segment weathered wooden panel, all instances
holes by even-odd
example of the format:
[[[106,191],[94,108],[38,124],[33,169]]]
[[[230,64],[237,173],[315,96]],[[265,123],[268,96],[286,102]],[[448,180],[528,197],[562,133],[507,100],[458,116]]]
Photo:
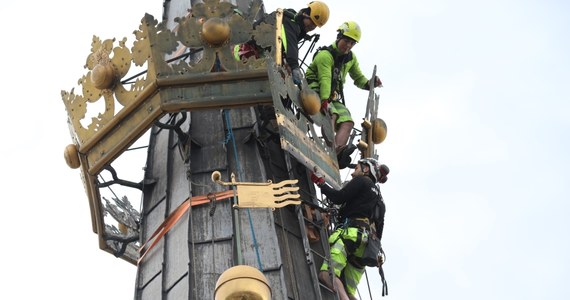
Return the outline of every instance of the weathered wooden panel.
[[[202,146],[211,145],[206,142],[220,142],[224,141],[225,135],[223,124],[223,118],[220,109],[213,109],[211,110],[207,110],[192,112],[191,115],[192,121],[190,125],[191,138]]]
[[[283,255],[283,260],[287,261],[285,274],[290,277],[291,285],[289,292],[290,296],[295,295],[296,299],[318,299],[312,286],[314,282],[311,277],[308,267],[299,224],[297,220],[295,209],[288,207],[279,210],[277,222],[279,222],[280,228],[278,229],[281,245],[286,245]]]
[[[166,159],[168,156],[168,147],[153,147],[153,145],[167,145],[170,137],[170,131],[161,129],[155,127],[152,130],[149,147],[151,147],[147,161],[147,168],[145,177],[153,181],[153,185],[149,187],[150,191],[145,191],[144,196],[145,201],[144,206],[144,213],[146,213],[156,205],[159,201],[163,201],[166,197],[167,183],[168,178],[167,173],[167,166]],[[162,118],[161,121],[166,121],[166,118]]]
[[[251,106],[246,108],[237,108],[228,110],[228,117],[234,130],[245,128],[251,129],[256,121],[255,115]],[[226,119],[224,115],[224,120]]]
[[[165,285],[167,287],[173,286],[184,274],[188,272],[189,255],[188,250],[188,226],[187,226],[189,215],[186,213],[170,231],[165,238],[165,248],[166,254],[164,258],[164,261],[169,267],[164,269]]]
[[[170,131],[153,127],[149,145],[150,149],[145,177],[153,179],[154,184],[145,189],[143,203],[143,212],[141,238],[143,242],[147,241],[164,220],[167,214],[168,206],[167,192],[168,180],[169,180],[167,159],[169,154],[168,147],[158,147],[155,145],[169,145]],[[161,240],[154,248],[149,251],[139,265],[138,282],[137,288],[141,288],[149,284],[150,281],[157,281],[156,275],[160,273],[160,285],[154,284],[145,287],[145,291],[152,287],[159,287],[159,293],[162,288],[162,265],[164,253],[164,240]],[[165,122],[169,119],[166,117],[161,118],[161,122]]]
[[[138,283],[137,286],[137,293],[134,299],[162,299],[162,277],[160,273],[158,275],[145,285]],[[181,299],[186,299],[184,298],[178,298]]]
[[[217,143],[213,145],[204,145],[200,148],[194,146],[191,151],[191,157],[195,158],[200,157],[200,159],[196,159],[192,160],[191,169],[192,174],[203,174],[208,177],[214,171],[219,171],[226,170],[228,163],[226,153],[227,152],[222,139],[217,140]],[[207,184],[210,186],[216,185],[210,180]]]
[[[247,208],[239,210],[241,226],[241,241],[240,245],[242,252],[244,263],[245,264],[260,268],[258,260],[258,253],[263,270],[268,269],[270,270],[280,268],[282,264],[281,261],[281,249],[275,233],[275,227],[271,210],[267,209],[249,209],[249,215]],[[271,284],[274,299],[286,299],[286,285],[283,277],[279,278],[274,278]],[[255,235],[255,242],[252,236]],[[249,221],[251,216],[252,223]]]
[[[161,240],[143,259],[139,264],[139,284],[139,288],[147,284],[158,274],[162,272],[162,268],[164,245],[164,240]],[[143,217],[147,221],[143,224],[143,228],[147,229],[143,234],[143,240],[147,240],[155,229],[160,225],[164,219],[165,206],[163,204],[167,202],[160,202],[162,203],[154,208],[149,214]],[[153,231],[149,231],[151,227]]]
[[[200,186],[217,187],[210,179],[211,173],[217,170],[226,170],[228,164],[226,151],[224,124],[221,112],[220,110],[205,110],[207,111],[192,112],[192,121],[190,127],[190,136],[193,142],[191,149],[191,171],[193,175],[202,174],[206,180],[201,182]],[[207,194],[210,190],[194,186],[198,189],[192,194],[197,195]],[[191,181],[196,182],[197,178],[193,177]]]
[[[143,298],[146,299],[155,299],[174,300],[178,300],[191,299],[189,296],[189,281],[188,274],[186,274],[180,281],[176,282],[176,284],[167,290],[165,297],[161,298]]]
[[[191,191],[188,179],[184,176],[177,176],[180,174],[186,174],[188,167],[186,163],[190,154],[188,150],[189,145],[186,140],[180,140],[181,137],[173,132],[169,149],[169,184],[168,191],[172,204],[170,208],[170,212],[174,210],[189,197]],[[180,132],[186,135],[191,119],[190,121],[189,113],[183,112],[177,116],[177,120],[182,120],[182,114],[185,114],[186,120],[180,127]],[[182,138],[187,140],[187,137]]]
[[[228,242],[211,244],[211,243],[195,245],[195,255],[197,259],[194,262],[194,266],[193,270],[196,270],[195,278],[196,286],[198,287],[197,292],[196,299],[213,299],[216,281],[223,271],[232,266],[232,261],[231,257],[232,249],[232,245]]]

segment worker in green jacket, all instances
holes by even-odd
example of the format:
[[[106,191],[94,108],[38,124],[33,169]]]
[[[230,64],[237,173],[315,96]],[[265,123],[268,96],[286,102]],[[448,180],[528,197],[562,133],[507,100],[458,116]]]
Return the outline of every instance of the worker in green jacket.
[[[361,39],[361,30],[358,24],[352,21],[348,21],[341,24],[339,28],[336,41],[331,45],[327,47],[321,47],[314,57],[306,72],[306,78],[310,88],[316,91],[319,95],[322,101],[322,112],[329,112],[332,116],[335,131],[334,144],[339,162],[339,168],[346,168],[350,162],[350,156],[357,147],[354,145],[347,145],[350,134],[354,126],[354,122],[348,109],[345,105],[345,101],[343,91],[343,87],[346,80],[346,75],[349,74],[356,86],[362,89],[370,90],[368,77],[364,76],[360,68],[359,63],[352,49]],[[380,79],[376,76],[374,86],[377,87],[381,85]]]

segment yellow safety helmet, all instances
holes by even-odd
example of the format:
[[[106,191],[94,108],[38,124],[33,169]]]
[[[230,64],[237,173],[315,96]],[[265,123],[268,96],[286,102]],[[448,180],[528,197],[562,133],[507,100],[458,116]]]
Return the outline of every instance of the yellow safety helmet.
[[[361,31],[360,27],[356,22],[352,21],[347,21],[342,24],[338,29],[339,34],[343,36],[349,37],[357,42],[359,42],[361,37]]]
[[[318,1],[313,1],[308,4],[308,8],[310,8],[310,19],[319,27],[321,27],[326,24],[329,18],[329,14],[330,14],[329,8],[324,2]]]

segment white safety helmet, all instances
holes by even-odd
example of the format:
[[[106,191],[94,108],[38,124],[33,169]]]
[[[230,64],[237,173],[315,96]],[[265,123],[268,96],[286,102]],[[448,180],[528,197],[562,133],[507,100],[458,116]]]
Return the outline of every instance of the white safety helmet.
[[[370,176],[375,182],[383,183],[387,181],[387,176],[389,172],[389,167],[384,164],[380,164],[376,159],[372,158],[365,158],[360,160],[359,159],[358,163],[365,166],[368,166],[369,170]]]

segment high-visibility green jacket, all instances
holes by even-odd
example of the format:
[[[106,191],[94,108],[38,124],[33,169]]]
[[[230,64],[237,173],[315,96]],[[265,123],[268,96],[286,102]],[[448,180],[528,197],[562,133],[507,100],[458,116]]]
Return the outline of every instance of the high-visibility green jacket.
[[[306,77],[310,88],[318,92],[321,100],[330,99],[333,90],[341,94],[346,78],[348,73],[358,88],[365,89],[367,86],[368,80],[363,74],[359,66],[358,60],[352,51],[344,55],[338,55],[338,49],[335,42],[331,46],[320,49],[315,55],[312,62],[306,70]],[[335,64],[339,70],[337,77],[334,74]],[[332,80],[335,76],[335,81]]]

